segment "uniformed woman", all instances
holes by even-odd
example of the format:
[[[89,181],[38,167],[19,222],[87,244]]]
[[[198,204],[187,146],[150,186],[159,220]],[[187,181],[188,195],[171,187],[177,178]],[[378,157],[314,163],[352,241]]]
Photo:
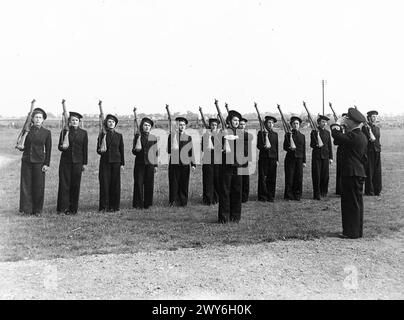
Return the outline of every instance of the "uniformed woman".
[[[176,119],[178,131],[174,131],[174,133],[178,142],[178,149],[174,149],[171,141],[175,141],[170,134],[168,138],[168,145],[167,150],[170,157],[168,170],[169,178],[169,206],[179,206],[183,207],[187,206],[188,198],[188,192],[190,173],[190,169],[195,170],[196,166],[193,149],[192,137],[186,134],[185,130],[188,123],[187,119],[183,117],[177,117]]]
[[[101,152],[100,147],[104,134],[100,134],[97,141],[97,153],[100,154],[99,173],[100,192],[99,205],[99,211],[119,211],[120,207],[120,187],[121,189],[120,173],[123,169],[125,164],[124,157],[124,144],[122,135],[114,130],[119,120],[115,116],[108,114],[105,119],[104,124],[106,131],[106,145],[107,147],[105,152]]]
[[[247,160],[246,158],[243,163],[243,157],[241,155],[241,150],[244,149],[244,156],[246,156],[248,151],[248,143],[247,139],[244,139],[244,134],[238,128],[241,117],[240,113],[234,110],[230,110],[226,120],[228,126],[227,130],[223,132],[224,135],[222,144],[224,153],[222,158],[223,162],[220,174],[220,187],[219,198],[218,223],[239,222],[241,217],[242,195],[242,176],[239,171],[241,167]],[[226,143],[229,147],[227,149]]]
[[[38,214],[42,212],[44,200],[45,174],[49,168],[51,152],[51,132],[42,126],[44,121],[47,117],[46,112],[40,108],[35,108],[32,113],[32,125],[28,134],[25,140],[22,158],[21,169],[20,192],[20,202],[19,211],[26,214]]]
[[[220,184],[219,175],[221,163],[215,162],[215,155],[217,152],[221,152],[221,138],[219,134],[218,129],[219,120],[215,118],[209,118],[209,131],[205,132],[201,140],[201,151],[203,152],[202,165],[203,198],[203,204],[208,205],[212,205],[218,203],[219,193],[219,186]]]
[[[157,146],[157,137],[150,132],[154,124],[152,120],[146,117],[141,120],[140,127],[140,134],[136,133],[133,142],[132,154],[136,156],[134,170],[134,183],[133,206],[135,208],[149,208],[153,203],[154,179],[154,175],[157,170],[158,149]],[[140,148],[138,148],[139,144],[137,143],[140,138],[141,143]]]
[[[69,112],[69,131],[63,130],[61,131],[58,148],[61,153],[59,168],[59,182],[57,204],[57,213],[73,214],[77,214],[80,190],[81,176],[86,167],[88,158],[88,137],[87,132],[79,127],[79,124],[82,118],[82,115],[76,112]],[[69,147],[64,147],[63,142],[66,134],[68,134]]]
[[[299,117],[291,116],[290,123],[292,127],[292,134],[285,134],[285,137],[283,147],[286,152],[284,163],[285,173],[285,186],[284,199],[300,201],[302,193],[303,173],[303,169],[306,165],[306,148],[305,137],[299,130],[302,121]],[[292,138],[297,148],[291,148],[290,137]]]

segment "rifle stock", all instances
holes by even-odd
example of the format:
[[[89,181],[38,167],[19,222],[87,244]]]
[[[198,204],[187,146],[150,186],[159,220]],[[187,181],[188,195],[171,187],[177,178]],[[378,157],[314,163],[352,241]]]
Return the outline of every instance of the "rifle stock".
[[[34,108],[34,105],[36,101],[34,98],[31,102],[30,110],[25,121],[20,133],[19,134],[17,138],[17,140],[15,148],[21,151],[23,151],[26,137],[28,134],[29,133],[32,121],[32,112]]]
[[[63,111],[62,118],[62,122],[64,131],[66,131],[63,138],[62,147],[63,149],[67,149],[69,146],[69,125],[68,121],[69,117],[68,113],[66,109],[65,103],[65,99],[63,99],[62,102],[62,107]]]
[[[104,123],[105,119],[105,118],[102,106],[102,102],[100,99],[98,104],[100,112],[99,119],[99,136],[101,139],[100,143],[99,144],[99,149],[101,153],[106,152],[107,148],[106,139],[106,131]]]

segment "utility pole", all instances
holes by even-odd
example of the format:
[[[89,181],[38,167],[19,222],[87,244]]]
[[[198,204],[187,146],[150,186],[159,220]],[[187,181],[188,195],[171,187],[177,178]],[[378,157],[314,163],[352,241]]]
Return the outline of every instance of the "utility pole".
[[[322,113],[324,117],[325,108],[324,110],[324,90],[325,80],[322,80]]]

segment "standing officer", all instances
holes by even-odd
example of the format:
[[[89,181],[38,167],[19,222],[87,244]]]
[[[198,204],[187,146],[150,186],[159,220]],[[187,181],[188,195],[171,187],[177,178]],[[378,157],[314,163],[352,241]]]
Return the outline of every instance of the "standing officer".
[[[218,130],[218,125],[220,121],[215,118],[209,118],[209,125],[210,131],[205,132],[202,137],[201,146],[201,150],[203,153],[202,163],[203,195],[203,203],[207,205],[217,204],[219,197],[219,181],[220,163],[215,162],[215,156],[217,150],[221,151],[221,140]]]
[[[310,141],[310,145],[312,149],[312,168],[313,198],[316,200],[320,200],[320,196],[322,197],[326,197],[328,192],[329,176],[329,166],[333,161],[332,147],[331,140],[331,136],[329,131],[325,129],[325,127],[329,118],[323,115],[319,115],[317,119],[317,123],[318,125],[317,129],[323,144],[320,148],[316,130],[311,130]]]
[[[134,208],[149,208],[153,203],[154,181],[154,175],[157,170],[158,158],[157,137],[150,132],[155,122],[145,116],[141,121],[140,126],[140,134],[136,133],[133,142],[132,154],[136,156],[134,170],[134,187],[133,202],[132,204]],[[141,148],[139,151],[136,147],[139,138],[141,142]]]
[[[168,138],[168,154],[170,154],[170,158],[168,170],[169,176],[169,202],[170,206],[180,206],[184,207],[187,206],[188,198],[188,192],[190,173],[190,166],[194,171],[196,167],[194,156],[192,140],[192,137],[186,134],[185,130],[188,123],[187,119],[183,117],[177,117],[176,120],[178,128],[178,133],[176,132],[179,149],[173,149],[171,142],[171,132]]]
[[[260,150],[258,164],[258,201],[266,201],[273,202],[275,197],[277,171],[277,167],[279,163],[278,140],[278,134],[273,129],[277,119],[271,116],[265,116],[264,124],[266,131],[263,132],[259,131],[257,137],[257,148]],[[267,135],[270,144],[269,149],[265,142]]]
[[[45,181],[45,174],[48,170],[50,162],[51,150],[52,143],[50,130],[46,129],[42,125],[47,116],[46,112],[40,108],[35,108],[32,112],[32,125],[24,143],[21,167],[20,194],[20,199],[19,212],[36,215],[41,213],[43,209]]]
[[[99,211],[119,211],[120,207],[120,190],[121,186],[120,173],[123,169],[125,164],[124,155],[124,144],[122,135],[114,130],[119,120],[115,116],[108,114],[105,119],[104,124],[106,128],[106,139],[107,149],[105,152],[101,152],[99,147],[103,137],[103,132],[99,135],[97,143],[97,153],[101,155],[100,159],[99,168],[100,198],[99,201]]]
[[[63,130],[61,131],[58,148],[61,153],[59,168],[59,182],[57,204],[57,212],[60,213],[62,212],[66,214],[76,214],[78,209],[78,205],[82,172],[85,170],[88,160],[88,137],[87,132],[79,127],[79,124],[82,118],[82,115],[76,112],[69,112],[69,131]],[[63,141],[65,134],[68,134],[69,144],[68,148],[63,148]]]
[[[287,152],[284,160],[285,174],[285,186],[284,199],[300,201],[302,193],[303,173],[303,167],[306,167],[306,146],[305,137],[299,130],[302,120],[296,116],[291,116],[290,123],[292,127],[292,134],[285,134],[283,146],[284,150]],[[290,143],[290,139],[291,137],[294,141],[296,148],[292,150]]]
[[[349,238],[359,238],[363,236],[363,186],[366,175],[365,170],[367,142],[367,138],[362,132],[361,128],[366,119],[356,108],[349,108],[347,116],[339,119],[336,124],[332,124],[332,135],[336,143],[340,146],[344,146],[344,151],[341,166],[341,207],[343,232],[342,237]],[[342,133],[340,126],[343,123],[346,127],[346,133]]]
[[[341,165],[343,157],[343,149],[344,149],[343,145],[337,145],[336,141],[334,139],[334,146],[335,144],[337,146],[336,155],[336,195],[341,195]],[[341,124],[341,132],[345,134],[345,125]],[[342,117],[348,116],[347,115],[347,113],[342,113]]]
[[[223,134],[222,144],[223,148],[223,162],[220,174],[220,178],[221,186],[219,194],[219,198],[218,223],[239,222],[241,217],[242,193],[242,176],[239,171],[243,163],[242,155],[240,153],[244,147],[244,159],[246,155],[247,146],[244,137],[238,129],[241,116],[241,114],[234,110],[230,110],[226,119],[226,123],[228,124],[228,128],[222,132]]]
[[[365,183],[365,195],[373,196],[374,195],[379,196],[382,189],[381,159],[380,128],[376,124],[377,117],[378,113],[377,111],[370,111],[367,113],[368,127],[364,126],[363,129],[366,134],[369,137],[368,141],[367,152],[366,178]],[[371,130],[372,134],[369,134]]]
[[[239,125],[238,130],[239,128],[242,135],[243,133],[247,148],[248,160],[246,163],[241,166],[243,168],[244,172],[242,172],[242,201],[243,203],[247,202],[249,197],[250,181],[250,176],[248,170],[249,161],[251,161],[252,155],[252,142],[253,138],[251,134],[246,131],[246,125],[248,121],[247,119],[242,117],[239,122]]]

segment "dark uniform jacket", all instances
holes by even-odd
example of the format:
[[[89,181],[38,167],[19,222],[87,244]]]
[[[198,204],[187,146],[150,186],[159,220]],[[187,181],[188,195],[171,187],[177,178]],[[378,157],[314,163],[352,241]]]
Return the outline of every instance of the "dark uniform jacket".
[[[259,159],[267,159],[271,158],[276,159],[277,162],[279,160],[278,141],[278,136],[277,132],[272,131],[268,132],[264,132],[264,141],[263,139],[261,131],[258,131],[257,140],[257,148],[260,150],[259,155]],[[265,148],[265,135],[269,134],[268,135],[271,146],[269,149]]]
[[[181,134],[177,133],[177,139],[179,147],[179,149],[174,151],[175,150],[171,150],[171,135],[170,133],[168,139],[167,152],[171,155],[170,160],[170,164],[175,165],[187,166],[187,165],[191,164],[191,166],[196,166],[195,163],[193,149],[192,141],[192,137],[184,133]],[[188,157],[184,157],[181,160],[181,156],[183,148],[187,148],[188,152]]]
[[[244,132],[244,138],[237,134],[240,130],[228,128],[227,130],[227,134],[234,135],[238,136],[238,138],[234,140],[229,140],[230,152],[226,154],[225,148],[226,144],[226,140],[223,135],[222,142],[223,149],[222,160],[222,164],[238,167],[247,166],[250,156],[249,155],[248,136],[245,134],[249,134],[246,132]],[[242,147],[243,143],[243,155],[238,155],[237,157],[237,153]]]
[[[215,134],[207,132],[205,132],[202,137],[201,142],[201,150],[203,153],[203,158],[202,163],[205,164],[221,164],[222,151],[221,142],[222,137],[219,132]],[[211,140],[213,149],[209,149],[208,147],[209,141],[209,137]]]
[[[367,138],[359,128],[357,128],[345,134],[338,130],[332,130],[332,135],[336,144],[343,146],[344,150],[340,168],[341,168],[341,176],[351,176],[366,177],[365,170],[365,165],[367,157],[366,155],[367,151]]]
[[[312,129],[311,134],[310,147],[313,148],[312,157],[316,159],[333,159],[332,146],[331,139],[331,135],[329,131],[325,129],[318,128],[320,135],[320,137],[323,143],[323,147],[318,147],[317,131],[313,130]]]
[[[283,147],[284,149],[287,153],[287,157],[301,158],[303,159],[302,163],[306,163],[306,147],[305,138],[304,134],[303,134],[296,130],[292,130],[292,136],[296,146],[295,150],[289,150],[290,144],[289,134],[285,134],[284,144]]]
[[[24,145],[24,149],[22,157],[22,161],[26,162],[35,163],[41,163],[44,165],[49,166],[50,162],[51,150],[52,143],[51,138],[51,131],[41,126],[39,129],[35,126],[32,126],[26,138]]]
[[[101,153],[99,149],[100,142],[102,141],[104,134],[99,135],[97,141],[97,153],[101,155],[101,161],[108,163],[120,163],[121,167],[125,165],[124,154],[124,147],[122,134],[115,131],[108,130],[106,138],[107,149],[105,153]]]
[[[70,127],[69,136],[69,146],[65,151],[62,147],[64,137],[66,133],[66,130],[62,130],[59,141],[58,148],[62,153],[61,156],[61,162],[68,163],[81,163],[87,166],[88,160],[88,136],[86,131],[80,128],[75,129],[72,127]]]
[[[375,136],[376,140],[373,142],[368,139],[368,151],[381,152],[380,135],[380,128],[375,125],[371,124],[369,124],[370,127],[374,136]],[[368,138],[370,137],[369,130],[369,129],[364,126],[363,125],[362,130]]]
[[[141,133],[143,134],[136,133],[133,142],[132,154],[136,156],[135,161],[135,165],[141,164],[144,165],[152,165],[157,167],[158,161],[158,157],[157,138],[154,134]],[[139,152],[134,149],[140,136],[142,149]]]

